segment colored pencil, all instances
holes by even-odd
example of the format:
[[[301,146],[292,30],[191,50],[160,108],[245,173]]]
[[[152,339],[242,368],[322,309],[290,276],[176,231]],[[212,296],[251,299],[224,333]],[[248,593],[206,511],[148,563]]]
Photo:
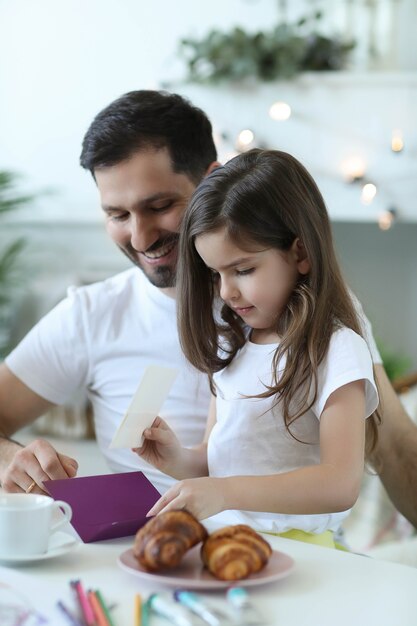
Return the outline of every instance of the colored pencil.
[[[145,600],[147,601],[141,603],[141,626],[149,626],[150,605],[148,600]]]
[[[86,622],[87,626],[95,626],[95,619],[93,611],[83,587],[80,580],[75,580],[70,582],[71,587],[75,590],[77,599],[85,622]]]
[[[65,605],[60,599],[57,603],[57,605],[61,612],[65,615],[67,619],[69,624],[72,626],[83,626],[82,624],[72,613]]]
[[[101,593],[99,590],[95,590],[95,593],[102,609],[104,613],[109,626],[114,626],[114,622],[112,620],[110,613],[108,609]]]
[[[142,618],[141,619],[142,611],[142,602],[140,594],[136,594],[135,596],[134,609],[134,626],[141,626]]]
[[[91,605],[94,613],[97,626],[109,626],[109,623],[98,599],[96,592],[89,590],[88,593],[88,598]]]

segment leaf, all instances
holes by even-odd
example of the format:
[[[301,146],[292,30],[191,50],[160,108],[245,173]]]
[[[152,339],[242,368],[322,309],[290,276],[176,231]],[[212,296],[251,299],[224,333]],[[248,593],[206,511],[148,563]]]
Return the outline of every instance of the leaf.
[[[23,276],[19,267],[18,262],[19,257],[25,245],[25,239],[19,238],[6,246],[4,250],[0,250],[0,337],[8,338],[9,305],[13,300],[15,290],[18,283],[22,280]],[[30,202],[34,196],[20,194],[16,192],[16,183],[19,177],[16,173],[6,170],[0,170],[0,215],[19,209]],[[7,349],[5,343],[5,339],[1,339],[0,352],[0,359]]]
[[[255,78],[266,81],[274,80],[278,78],[290,78],[301,71],[310,70],[341,69],[345,64],[349,53],[354,46],[354,42],[344,42],[314,33],[303,34],[308,24],[319,21],[323,15],[319,10],[301,18],[294,24],[280,23],[269,31],[260,31],[253,34],[245,32],[241,27],[236,27],[229,32],[222,32],[218,30],[212,30],[201,40],[188,38],[180,40],[180,51],[188,66],[188,80],[195,82],[205,82],[214,83],[227,80],[244,80],[250,78]]]
[[[1,293],[9,289],[10,285],[14,284],[15,280],[16,266],[16,262],[18,257],[26,245],[26,241],[24,238],[20,238],[9,245],[0,257],[0,293]]]

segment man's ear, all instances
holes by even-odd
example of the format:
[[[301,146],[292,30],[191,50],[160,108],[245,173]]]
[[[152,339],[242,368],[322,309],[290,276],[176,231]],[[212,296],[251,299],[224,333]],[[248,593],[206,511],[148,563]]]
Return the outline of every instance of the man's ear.
[[[205,173],[204,177],[207,176],[214,170],[222,165],[219,161],[213,161],[208,167]]]
[[[298,272],[303,275],[307,275],[311,269],[311,265],[306,250],[302,241],[300,238],[296,238],[292,245],[292,249],[295,255],[295,258],[297,265]]]

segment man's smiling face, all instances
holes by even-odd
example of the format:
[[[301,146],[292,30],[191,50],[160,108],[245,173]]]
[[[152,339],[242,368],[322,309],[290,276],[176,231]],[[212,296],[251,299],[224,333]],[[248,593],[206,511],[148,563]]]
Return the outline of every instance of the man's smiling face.
[[[179,231],[181,220],[190,198],[195,188],[195,183],[185,174],[175,173],[172,168],[172,163],[167,149],[154,149],[150,148],[136,152],[130,158],[112,166],[97,168],[94,173],[98,188],[102,207],[106,217],[106,228],[109,235],[127,257],[144,272],[151,283],[162,289],[168,289],[175,286]]]

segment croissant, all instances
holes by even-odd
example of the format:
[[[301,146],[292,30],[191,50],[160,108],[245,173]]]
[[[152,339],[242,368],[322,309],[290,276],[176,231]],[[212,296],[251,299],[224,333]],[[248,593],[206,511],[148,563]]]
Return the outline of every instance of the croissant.
[[[178,565],[187,551],[192,547],[207,538],[207,532],[204,526],[191,514],[184,510],[174,510],[159,514],[144,525],[136,534],[133,550],[134,555],[144,569],[151,571],[173,568]]]
[[[272,553],[270,545],[258,533],[248,526],[241,524],[232,526],[227,526],[214,532],[204,541],[201,551],[201,556],[204,564],[211,573],[218,579],[230,581],[239,580],[259,571],[265,566]]]

